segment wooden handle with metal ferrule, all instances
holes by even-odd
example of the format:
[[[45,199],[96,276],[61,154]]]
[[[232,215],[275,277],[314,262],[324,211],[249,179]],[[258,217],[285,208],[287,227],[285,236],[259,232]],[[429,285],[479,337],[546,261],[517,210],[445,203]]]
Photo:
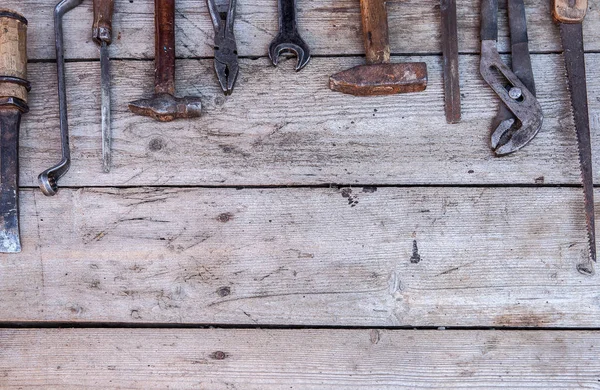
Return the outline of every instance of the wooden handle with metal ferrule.
[[[104,42],[108,45],[112,42],[112,22],[114,7],[114,0],[93,0],[94,17],[93,20],[92,37],[96,43],[101,44]]]
[[[20,99],[23,103],[27,103],[27,94],[29,89],[29,84],[27,80],[27,20],[21,15],[15,12],[0,9],[0,98],[13,98]]]
[[[386,4],[386,0],[360,0],[362,24],[366,54],[366,60],[367,64],[390,63],[390,53],[388,29],[388,22]]]
[[[582,23],[587,11],[588,5],[588,0],[554,0],[553,11],[553,16],[558,22],[565,23],[573,24],[578,23]]]

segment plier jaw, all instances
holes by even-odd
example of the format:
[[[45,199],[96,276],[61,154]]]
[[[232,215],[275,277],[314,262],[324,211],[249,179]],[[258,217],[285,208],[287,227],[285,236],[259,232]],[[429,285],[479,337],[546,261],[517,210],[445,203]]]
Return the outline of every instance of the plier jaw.
[[[233,91],[234,87],[239,71],[237,46],[234,31],[234,22],[235,16],[236,0],[230,0],[228,8],[225,12],[220,12],[214,0],[207,0],[207,3],[214,29],[214,65],[218,80],[225,95],[230,95]]]
[[[217,77],[225,95],[230,95],[233,91],[234,87],[239,71],[237,45],[236,47],[235,37],[218,34],[215,39],[215,55],[214,64]]]

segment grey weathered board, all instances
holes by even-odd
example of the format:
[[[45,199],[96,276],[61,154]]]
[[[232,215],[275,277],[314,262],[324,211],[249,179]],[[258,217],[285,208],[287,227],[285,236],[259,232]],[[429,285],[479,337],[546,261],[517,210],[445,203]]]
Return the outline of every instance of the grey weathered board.
[[[549,1],[525,0],[539,98],[545,113],[544,126],[530,146],[501,160],[488,151],[489,127],[499,102],[478,74],[479,0],[458,0],[463,123],[448,126],[444,120],[438,0],[388,2],[393,61],[424,60],[429,66],[429,87],[425,93],[365,99],[331,93],[327,87],[328,75],[363,62],[358,0],[298,0],[299,28],[316,55],[301,73],[293,72],[294,58],[273,69],[265,55],[277,28],[276,0],[239,1],[236,28],[242,69],[234,95],[223,97],[212,69],[212,29],[204,0],[177,0],[177,93],[203,96],[204,118],[163,124],[130,115],[126,102],[152,93],[153,0],[117,0],[113,57],[114,169],[109,175],[101,174],[98,48],[90,39],[92,6],[89,0],[64,18],[73,166],[56,198],[45,198],[36,187],[36,175],[59,159],[59,146],[52,13],[56,0],[4,0],[1,6],[22,12],[29,18],[30,96],[31,112],[24,117],[21,133],[21,210],[23,254],[0,256],[0,324],[95,325],[102,323],[159,326],[178,324],[238,326],[322,326],[326,329],[0,329],[0,388],[201,388],[216,389],[347,388],[598,388],[598,331],[477,331],[341,330],[334,327],[430,326],[600,328],[600,278],[578,272],[586,263],[586,238],[577,159],[577,150],[557,26],[551,22]],[[600,144],[600,0],[590,0],[584,28],[593,147]],[[506,11],[500,10],[500,50],[508,51]],[[596,182],[600,182],[600,151],[594,155]]]
[[[128,329],[71,329],[43,330],[5,330],[0,333],[1,352],[14,358],[0,360],[0,379],[6,388],[106,389],[110,388],[143,389],[273,390],[278,389],[484,389],[599,389],[598,353],[600,336],[597,332],[461,331],[311,330],[283,330],[261,329],[252,330]]]
[[[241,324],[370,326],[519,326],[598,327],[600,319],[600,277],[582,275],[576,268],[587,260],[580,188],[473,188],[419,188],[265,189],[139,188],[126,189],[94,188],[62,191],[58,197],[46,199],[36,190],[22,191],[24,250],[21,256],[5,256],[0,264],[0,313],[4,321],[27,321]]]

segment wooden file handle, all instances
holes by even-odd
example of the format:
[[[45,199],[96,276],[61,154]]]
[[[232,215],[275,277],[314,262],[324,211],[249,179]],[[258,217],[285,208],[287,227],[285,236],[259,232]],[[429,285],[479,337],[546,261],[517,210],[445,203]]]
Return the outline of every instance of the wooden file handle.
[[[105,43],[108,45],[112,42],[112,20],[114,8],[114,0],[94,0],[93,3],[94,16],[93,20],[92,37],[96,43],[100,44]]]
[[[0,9],[0,98],[5,98],[7,97],[20,99],[22,102],[27,103],[27,93],[29,88],[27,81],[27,21],[22,15],[11,11]]]
[[[362,23],[367,64],[390,63],[390,54],[387,12],[385,0],[360,0]]]
[[[558,22],[574,24],[575,23],[582,23],[585,16],[587,10],[588,4],[587,0],[554,0],[553,11],[553,16]]]

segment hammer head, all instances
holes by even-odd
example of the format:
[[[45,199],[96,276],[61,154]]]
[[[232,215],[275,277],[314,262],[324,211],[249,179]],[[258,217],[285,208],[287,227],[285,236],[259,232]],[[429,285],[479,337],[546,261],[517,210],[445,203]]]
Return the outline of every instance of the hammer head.
[[[427,67],[425,63],[421,62],[415,63],[382,63],[357,66],[330,76],[330,90],[360,96],[388,95],[400,93],[419,92],[425,90],[427,85]]]
[[[162,122],[166,122],[181,118],[188,118],[199,117],[201,114],[201,100],[197,97],[189,97],[179,98],[167,93],[158,93],[149,99],[141,99],[130,103],[128,107],[134,113],[140,115],[148,116]]]

